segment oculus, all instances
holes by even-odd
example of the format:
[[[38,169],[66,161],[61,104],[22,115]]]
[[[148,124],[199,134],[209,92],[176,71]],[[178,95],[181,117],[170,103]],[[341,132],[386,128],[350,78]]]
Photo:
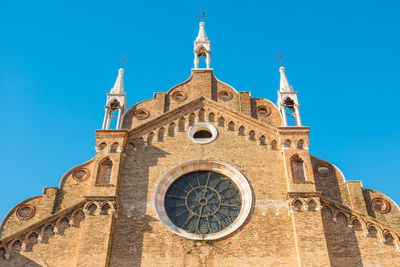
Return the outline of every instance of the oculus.
[[[177,179],[169,188],[166,194],[165,201],[165,210],[170,220],[179,228],[191,233],[203,235],[207,234],[220,232],[230,226],[238,218],[241,208],[241,194],[234,182],[224,175],[213,171],[196,171],[184,175]]]
[[[73,173],[73,177],[76,181],[81,182],[86,180],[87,178],[88,180],[89,174],[89,170],[85,168],[78,168],[80,169],[76,169]]]
[[[19,206],[16,211],[16,216],[21,220],[25,220],[29,219],[33,217],[35,213],[35,208],[33,205],[27,204],[23,204]]]
[[[190,128],[188,132],[189,137],[193,142],[201,144],[207,144],[212,142],[217,138],[218,134],[218,132],[216,128],[212,124],[206,123],[197,123]]]
[[[332,170],[331,166],[325,163],[321,163],[315,166],[315,171],[319,176],[323,176],[324,177],[328,176],[332,174]]]
[[[389,212],[391,207],[388,201],[382,198],[375,198],[371,200],[371,206],[374,211],[379,213],[384,214]]]
[[[233,98],[231,97],[233,97],[231,93],[225,90],[218,92],[218,94],[217,95],[220,100],[224,101],[228,101],[229,100]]]
[[[195,240],[215,240],[221,238],[230,234],[237,230],[246,220],[251,210],[252,204],[252,194],[250,186],[245,177],[237,170],[231,166],[221,162],[210,160],[197,160],[182,164],[174,168],[163,176],[156,189],[154,199],[154,205],[157,216],[167,229],[174,233],[183,237]]]
[[[148,111],[144,109],[138,109],[137,111],[136,109],[135,116],[138,120],[143,120],[148,118],[150,114],[149,111]]]
[[[271,110],[268,106],[262,105],[260,107],[259,105],[256,109],[257,114],[261,116],[269,116],[271,112]]]
[[[186,100],[187,96],[188,95],[184,92],[180,91],[177,91],[172,94],[172,99],[176,101],[177,102],[181,102],[185,100]]]

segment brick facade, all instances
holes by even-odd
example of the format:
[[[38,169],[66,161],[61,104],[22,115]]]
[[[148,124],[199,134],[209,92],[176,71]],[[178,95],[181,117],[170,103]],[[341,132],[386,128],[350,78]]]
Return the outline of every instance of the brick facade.
[[[164,93],[156,93],[153,99],[140,102],[127,110],[123,118],[123,130],[96,130],[96,155],[89,161],[73,168],[63,176],[59,187],[45,188],[43,194],[23,201],[10,210],[0,226],[0,266],[296,266],[400,266],[400,212],[398,206],[386,196],[376,191],[363,188],[360,181],[346,181],[340,170],[332,164],[309,154],[309,127],[281,127],[280,113],[273,103],[265,99],[251,97],[249,92],[239,92],[214,77],[212,69],[193,70],[189,79]],[[162,177],[178,166],[192,161],[221,162],[241,173],[250,185],[252,200],[250,213],[237,230],[217,240],[191,240],[178,235],[167,229],[155,212],[154,197]],[[208,144],[196,144],[188,136],[188,129],[199,121],[214,125],[219,133],[216,140]],[[28,216],[21,211],[25,205],[34,207],[33,214]],[[138,118],[136,110],[145,110],[150,115],[146,118]]]

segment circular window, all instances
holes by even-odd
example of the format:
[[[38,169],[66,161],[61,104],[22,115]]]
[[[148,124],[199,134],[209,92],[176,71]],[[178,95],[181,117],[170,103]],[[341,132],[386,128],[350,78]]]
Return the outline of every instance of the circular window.
[[[16,214],[19,219],[24,220],[29,219],[33,217],[35,213],[35,209],[33,205],[27,204],[23,204],[17,208]]]
[[[187,96],[185,92],[179,91],[177,91],[172,94],[172,99],[173,99],[177,102],[181,102],[185,100],[186,100]]]
[[[177,179],[169,188],[166,194],[165,201],[165,210],[170,220],[178,227],[190,233],[199,234],[203,235],[222,231],[231,225],[237,218],[241,209],[241,196],[238,187],[226,176],[214,171],[196,171],[184,175]]]
[[[316,173],[321,176],[328,176],[332,173],[332,169],[331,169],[330,165],[323,163],[321,163],[317,165],[316,164],[315,169]]]
[[[199,240],[214,240],[225,236],[237,230],[245,221],[250,212],[252,203],[252,196],[250,187],[244,176],[238,171],[232,167],[226,164],[214,161],[193,161],[181,165],[173,169],[162,178],[155,192],[154,203],[155,210],[161,222],[171,231],[181,236],[192,239]]]
[[[190,128],[188,132],[189,137],[193,142],[201,144],[206,144],[210,143],[216,139],[218,134],[217,130],[213,125],[206,123],[198,123]]]
[[[135,113],[136,118],[140,120],[143,120],[149,117],[150,113],[147,110],[143,109],[138,109]]]
[[[375,212],[382,213],[382,214],[387,213],[390,211],[390,205],[388,201],[382,198],[375,198],[371,200],[371,204],[372,208]]]
[[[262,106],[258,106],[256,109],[258,115],[265,116],[269,116],[271,112],[271,109],[268,107],[264,105],[260,105]]]
[[[89,170],[88,170],[84,168],[78,168],[80,169],[76,169],[73,174],[73,178],[77,181],[81,182],[86,180],[89,176]]]
[[[232,94],[228,91],[225,90],[223,91],[218,92],[218,98],[223,101],[227,101],[233,98]]]

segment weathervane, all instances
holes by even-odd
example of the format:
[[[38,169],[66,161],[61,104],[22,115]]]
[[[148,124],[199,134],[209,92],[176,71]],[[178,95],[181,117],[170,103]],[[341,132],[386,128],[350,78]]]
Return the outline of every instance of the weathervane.
[[[203,18],[206,18],[207,17],[205,13],[203,8],[201,8],[201,12],[199,16],[196,16],[201,18],[201,22],[203,22]]]
[[[278,56],[274,56],[280,60],[280,65],[283,66],[282,63],[282,59],[286,56],[282,56],[279,50],[278,52]]]
[[[121,61],[121,67],[122,69],[125,60],[127,60],[127,57],[126,59],[125,54],[123,54],[121,58],[118,59]]]

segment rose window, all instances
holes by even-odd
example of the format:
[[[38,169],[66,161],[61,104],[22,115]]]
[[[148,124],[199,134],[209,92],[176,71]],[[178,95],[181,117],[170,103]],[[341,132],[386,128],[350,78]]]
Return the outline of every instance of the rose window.
[[[230,226],[236,220],[240,213],[242,200],[241,199],[241,194],[236,184],[230,179],[224,175],[213,171],[197,171],[183,175],[171,184],[166,193],[165,198],[165,209],[169,218],[178,228],[194,234],[209,234],[219,232]]]

